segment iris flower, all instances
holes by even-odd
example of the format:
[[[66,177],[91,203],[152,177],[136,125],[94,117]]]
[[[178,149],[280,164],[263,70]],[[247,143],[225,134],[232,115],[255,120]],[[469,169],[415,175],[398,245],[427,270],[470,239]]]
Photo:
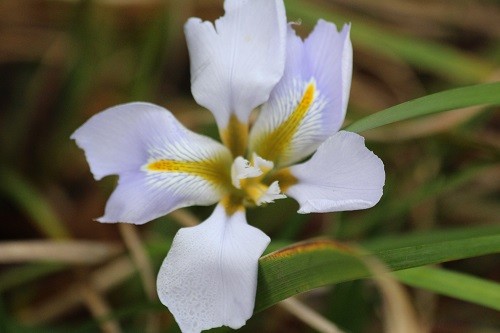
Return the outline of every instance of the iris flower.
[[[235,329],[241,327],[252,316],[256,294],[258,260],[270,241],[269,237],[258,229],[246,223],[245,210],[250,207],[261,206],[288,196],[297,200],[300,206],[299,213],[328,212],[362,209],[375,205],[381,198],[385,175],[382,161],[365,147],[363,138],[356,134],[339,130],[345,117],[352,74],[352,48],[349,36],[350,26],[346,25],[339,32],[334,24],[320,20],[308,38],[303,40],[296,35],[292,24],[287,24],[283,0],[225,0],[225,15],[212,23],[192,18],[184,25],[191,63],[191,90],[197,103],[211,111],[215,118],[223,144],[188,130],[167,110],[157,105],[137,102],[115,106],[93,116],[71,136],[83,150],[95,179],[114,174],[119,176],[118,185],[107,202],[104,215],[96,220],[106,223],[123,222],[142,224],[185,206],[217,204],[211,216],[198,226],[180,229],[158,273],[157,289],[161,302],[169,308],[183,332],[196,332],[224,325]],[[249,130],[249,118],[252,110],[260,106],[260,112],[253,126]]]

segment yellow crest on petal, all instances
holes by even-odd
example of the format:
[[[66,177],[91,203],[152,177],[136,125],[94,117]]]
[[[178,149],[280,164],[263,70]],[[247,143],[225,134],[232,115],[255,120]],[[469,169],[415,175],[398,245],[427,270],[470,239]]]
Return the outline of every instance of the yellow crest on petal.
[[[310,81],[305,88],[302,97],[294,109],[290,114],[287,119],[276,128],[270,132],[266,133],[259,138],[254,147],[254,151],[264,159],[272,161],[277,165],[279,165],[281,159],[290,147],[293,138],[314,102],[317,94],[316,86],[314,81]]]
[[[231,163],[221,158],[212,158],[214,159],[209,159],[197,161],[186,161],[163,159],[155,160],[151,161],[143,167],[143,170],[149,172],[160,172],[179,173],[197,176],[204,179],[217,186],[230,186],[230,171],[228,167]]]
[[[220,132],[222,142],[228,147],[231,152],[235,157],[244,155],[247,146],[248,134],[248,125],[242,122],[238,119],[236,115],[232,114],[229,119],[227,127]]]

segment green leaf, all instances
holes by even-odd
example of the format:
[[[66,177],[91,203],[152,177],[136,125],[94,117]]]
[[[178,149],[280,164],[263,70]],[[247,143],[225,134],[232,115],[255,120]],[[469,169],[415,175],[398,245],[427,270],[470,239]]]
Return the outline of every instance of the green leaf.
[[[0,192],[2,192],[23,210],[26,214],[30,216],[35,225],[48,237],[55,239],[65,239],[70,237],[69,233],[64,225],[50,205],[45,199],[42,194],[20,175],[16,171],[6,168],[0,168]]]
[[[46,276],[56,273],[68,268],[68,266],[60,264],[54,263],[36,263],[34,264],[28,264],[21,266],[14,267],[4,271],[0,275],[0,293],[12,288],[35,281]]]
[[[396,249],[407,246],[418,246],[425,244],[439,243],[449,241],[465,240],[471,238],[493,235],[500,235],[500,224],[489,224],[491,225],[477,226],[471,227],[471,226],[448,229],[435,229],[431,231],[420,231],[409,234],[401,234],[381,236],[374,239],[363,241],[362,247],[372,252],[377,251]]]
[[[298,243],[267,255],[260,259],[258,282],[255,311],[257,312],[291,296],[320,286],[369,277],[371,275],[369,269],[364,265],[365,259],[371,254],[364,253],[351,246],[329,240],[317,240]],[[500,233],[441,242],[400,247],[392,249],[374,250],[373,254],[386,265],[389,270],[394,271],[471,257],[500,252]]]
[[[439,268],[431,267],[418,267],[414,268],[395,272],[395,276],[402,282],[411,286],[428,290],[439,294],[448,296],[485,306],[496,310],[500,310],[500,284],[495,282],[486,280],[465,274]]]
[[[475,85],[448,90],[423,97],[400,104],[378,112],[361,119],[349,125],[344,129],[354,132],[360,132],[396,122],[456,109],[478,105],[495,105],[500,104],[500,82],[491,83]]]

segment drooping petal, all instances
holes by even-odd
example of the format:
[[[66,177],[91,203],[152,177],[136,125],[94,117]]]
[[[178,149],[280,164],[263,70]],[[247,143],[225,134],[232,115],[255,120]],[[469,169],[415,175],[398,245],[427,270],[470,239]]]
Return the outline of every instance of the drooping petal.
[[[247,224],[243,210],[239,210],[229,217],[223,206],[219,204],[211,216],[203,223],[195,227],[181,229],[175,237],[171,248],[160,269],[157,280],[157,288],[160,301],[170,309],[183,333],[195,333],[208,329],[224,325],[236,329],[244,325],[253,313],[257,280],[258,259],[266,248],[270,240],[263,232]]]
[[[282,0],[263,0],[241,1],[230,0],[225,3],[226,14],[214,22],[215,26],[210,22],[204,22],[197,18],[190,18],[184,27],[191,61],[191,87],[193,95],[197,102],[211,111],[215,117],[224,142],[235,135],[245,135],[243,145],[246,141],[246,134],[239,133],[246,128],[250,111],[267,100],[271,91],[283,74],[284,64],[286,18]],[[230,127],[234,127],[232,135],[224,135],[224,131]]]
[[[301,164],[288,168],[289,178],[282,180],[285,187],[285,193],[298,201],[300,205],[299,213],[342,211],[364,209],[372,207],[380,200],[385,179],[384,167],[382,161],[364,145],[364,138],[357,134],[344,131],[340,131],[325,141],[318,149],[311,159]]]
[[[230,173],[231,157],[227,148],[212,139],[193,133],[180,124],[170,112],[156,105],[145,103],[130,103],[110,108],[94,116],[78,129],[71,137],[84,150],[92,172],[97,180],[112,174],[119,174],[119,183],[106,205],[105,215],[98,220],[102,222],[127,222],[141,224],[165,214],[177,208],[192,205],[209,205],[218,201],[224,192],[226,186],[230,186]]]
[[[298,161],[311,154],[325,139],[337,132],[344,120],[350,87],[352,71],[352,47],[349,36],[350,26],[346,24],[339,33],[334,24],[320,20],[311,34],[304,42],[296,35],[291,25],[288,27],[287,38],[286,65],[283,77],[273,91],[269,101],[263,105],[261,112],[250,134],[250,149],[266,159],[271,160],[278,166],[286,166]]]

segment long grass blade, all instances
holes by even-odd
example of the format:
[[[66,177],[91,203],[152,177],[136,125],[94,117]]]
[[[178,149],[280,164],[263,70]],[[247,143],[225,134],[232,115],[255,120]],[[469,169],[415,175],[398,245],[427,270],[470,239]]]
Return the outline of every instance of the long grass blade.
[[[393,273],[402,282],[408,285],[437,293],[488,307],[500,311],[500,284],[495,282],[483,279],[469,275],[440,268],[430,267],[419,267],[405,270]]]
[[[269,254],[260,259],[258,286],[255,311],[262,310],[278,302],[291,296],[320,286],[369,277],[370,272],[364,263],[363,257],[372,255],[368,254],[361,254],[356,248],[340,243],[329,240],[319,240],[299,243]],[[386,265],[389,270],[395,271],[454,260],[473,257],[500,252],[500,234],[490,235],[433,243],[408,246],[392,249],[373,251],[374,255]]]
[[[500,81],[493,83],[480,84],[448,90],[412,100],[389,108],[378,112],[361,119],[349,125],[344,129],[354,132],[361,132],[399,121],[406,120],[451,110],[477,105],[496,105],[500,104]]]
[[[15,171],[7,168],[0,168],[0,192],[2,192],[16,204],[25,212],[29,215],[34,223],[47,237],[55,239],[65,239],[70,237],[69,233],[63,223],[41,193],[38,192],[31,184]]]

